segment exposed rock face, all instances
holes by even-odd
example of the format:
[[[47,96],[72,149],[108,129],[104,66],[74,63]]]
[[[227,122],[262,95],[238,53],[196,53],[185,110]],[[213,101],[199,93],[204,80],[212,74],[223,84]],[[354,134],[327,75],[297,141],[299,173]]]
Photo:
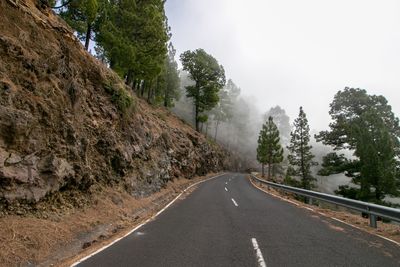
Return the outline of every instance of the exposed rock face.
[[[32,1],[20,1],[16,2],[1,0],[0,5],[0,80],[0,199],[7,202],[20,201],[37,202],[50,193],[71,188],[85,191],[95,183],[111,184],[122,183],[129,192],[138,196],[148,194],[161,188],[168,181],[177,177],[190,177],[228,168],[227,154],[220,147],[209,142],[166,110],[151,107],[141,100],[136,100],[136,110],[123,116],[111,101],[105,89],[105,84],[122,84],[116,75],[87,53],[76,39],[67,25],[50,11],[38,10]]]

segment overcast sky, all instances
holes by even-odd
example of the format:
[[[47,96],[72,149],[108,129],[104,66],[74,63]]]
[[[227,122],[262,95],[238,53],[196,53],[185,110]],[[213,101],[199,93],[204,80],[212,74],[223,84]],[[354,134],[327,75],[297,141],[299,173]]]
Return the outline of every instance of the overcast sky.
[[[370,94],[382,94],[387,98],[396,115],[400,116],[400,0],[301,0],[167,0],[166,9],[173,35],[172,41],[177,50],[178,55],[184,51],[202,48],[212,55],[224,66],[227,76],[242,88],[243,95],[254,96],[256,106],[263,112],[276,105],[280,105],[286,110],[292,121],[297,115],[299,106],[303,106],[309,119],[311,129],[321,130],[326,128],[330,119],[328,114],[329,106],[335,93],[347,86],[366,89]]]

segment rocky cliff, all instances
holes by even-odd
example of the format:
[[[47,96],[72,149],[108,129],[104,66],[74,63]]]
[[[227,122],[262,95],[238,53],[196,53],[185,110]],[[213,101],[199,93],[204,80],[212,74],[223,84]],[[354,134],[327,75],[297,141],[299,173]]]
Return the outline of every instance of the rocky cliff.
[[[56,192],[72,190],[86,192],[95,184],[113,185],[122,184],[129,193],[139,196],[148,194],[158,190],[170,180],[181,177],[187,178],[228,168],[227,154],[217,145],[211,143],[167,110],[150,106],[134,96],[117,75],[86,52],[69,27],[48,8],[37,6],[36,1],[24,1],[0,0],[0,199],[4,209],[16,202],[35,203]]]

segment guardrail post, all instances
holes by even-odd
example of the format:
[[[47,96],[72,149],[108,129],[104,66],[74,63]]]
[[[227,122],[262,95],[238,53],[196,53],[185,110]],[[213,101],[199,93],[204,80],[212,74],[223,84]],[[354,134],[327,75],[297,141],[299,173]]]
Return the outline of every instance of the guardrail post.
[[[370,227],[375,228],[377,228],[377,219],[376,215],[372,214],[369,214],[370,222]]]

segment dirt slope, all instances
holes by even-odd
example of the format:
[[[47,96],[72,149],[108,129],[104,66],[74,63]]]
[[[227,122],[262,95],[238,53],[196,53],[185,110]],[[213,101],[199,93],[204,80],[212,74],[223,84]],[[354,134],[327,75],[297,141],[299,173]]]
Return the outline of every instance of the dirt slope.
[[[170,180],[180,177],[188,178],[228,168],[227,154],[218,146],[210,142],[163,108],[154,108],[132,95],[115,74],[87,53],[67,25],[50,10],[37,6],[33,0],[20,1],[0,0],[0,203],[0,214],[23,214],[39,202],[49,200],[53,194],[72,191],[87,193],[93,185],[122,185],[129,194],[136,196],[146,196],[160,189]],[[125,110],[118,107],[119,103],[115,99],[116,92],[135,98],[132,107]]]

